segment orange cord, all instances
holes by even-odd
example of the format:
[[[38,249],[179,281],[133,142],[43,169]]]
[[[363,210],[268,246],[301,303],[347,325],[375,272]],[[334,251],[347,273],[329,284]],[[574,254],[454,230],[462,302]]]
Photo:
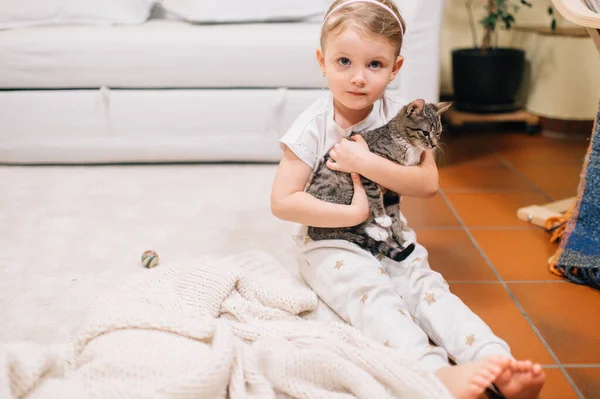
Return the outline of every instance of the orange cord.
[[[548,218],[545,223],[545,229],[552,233],[550,240],[553,243],[559,241],[563,235],[565,231],[567,222],[571,216],[575,206],[574,204],[562,215]]]
[[[552,234],[550,240],[553,243],[560,241],[565,232],[568,221],[572,214],[576,204],[575,202],[565,213],[559,216],[547,218],[544,228]],[[550,272],[558,276],[564,277],[564,273],[557,267],[557,263],[559,256],[558,252],[550,257],[548,261],[549,267]]]

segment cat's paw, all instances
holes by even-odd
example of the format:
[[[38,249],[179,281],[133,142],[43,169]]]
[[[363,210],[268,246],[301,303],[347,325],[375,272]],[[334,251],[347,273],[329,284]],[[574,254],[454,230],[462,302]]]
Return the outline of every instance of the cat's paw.
[[[365,232],[372,238],[377,241],[386,241],[389,236],[389,234],[385,230],[378,226],[370,226],[365,228]]]
[[[404,245],[406,242],[406,240],[401,236],[392,235],[392,239],[401,247],[404,247]]]
[[[390,227],[392,223],[392,219],[388,216],[383,216],[381,217],[375,218],[376,223],[380,226],[385,227]]]

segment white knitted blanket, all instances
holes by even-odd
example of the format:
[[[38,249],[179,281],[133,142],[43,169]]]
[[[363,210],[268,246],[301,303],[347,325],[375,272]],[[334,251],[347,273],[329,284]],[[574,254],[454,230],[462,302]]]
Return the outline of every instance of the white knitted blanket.
[[[273,398],[282,397],[305,398],[450,398],[449,392],[430,374],[418,371],[403,363],[398,352],[373,342],[345,323],[320,320],[324,310],[313,291],[289,274],[272,257],[260,252],[248,252],[224,258],[207,257],[191,262],[152,269],[141,279],[100,300],[93,308],[69,350],[27,343],[0,345],[0,399],[25,398],[120,398],[192,399],[205,398]]]

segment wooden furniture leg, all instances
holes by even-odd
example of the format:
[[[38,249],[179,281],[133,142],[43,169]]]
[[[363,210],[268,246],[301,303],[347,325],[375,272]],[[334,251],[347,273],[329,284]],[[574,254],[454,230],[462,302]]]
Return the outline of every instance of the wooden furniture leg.
[[[594,42],[599,53],[600,53],[600,29],[596,29],[588,27],[586,29]]]

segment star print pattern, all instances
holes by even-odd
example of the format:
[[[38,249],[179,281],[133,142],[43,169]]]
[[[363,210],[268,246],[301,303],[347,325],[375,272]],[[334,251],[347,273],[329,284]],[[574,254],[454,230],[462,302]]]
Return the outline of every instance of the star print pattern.
[[[404,299],[400,292],[396,294],[400,297],[396,303],[396,311],[407,320],[399,319],[393,316],[393,308],[388,310],[392,312],[391,318],[397,323],[409,323],[409,317],[415,325],[411,328],[422,326],[419,319],[414,316],[407,306],[414,312],[413,306],[425,321],[434,316],[436,312],[445,312],[445,301],[449,292],[446,288],[440,287],[440,283],[449,287],[448,283],[444,278],[436,276],[435,280],[424,286],[420,293],[415,292],[407,295],[407,303],[399,299]],[[394,269],[384,262],[376,262],[370,256],[370,262],[362,258],[347,256],[342,252],[336,252],[332,257],[329,253],[323,258],[311,258],[312,262],[305,258],[306,265],[311,267],[324,266],[332,276],[336,276],[335,281],[345,285],[344,277],[348,274],[370,273],[371,278],[382,281],[386,278],[377,278],[376,274],[387,277],[387,270],[396,278]],[[457,332],[458,340],[454,336],[453,344],[467,350],[476,343],[480,346],[481,342],[487,342],[488,336],[480,332],[476,327],[463,325],[470,330],[461,329]],[[362,290],[363,294],[354,297],[354,301],[359,298],[359,304],[356,310],[360,312],[367,312],[370,307],[378,302],[379,296],[375,295],[377,291],[370,291],[366,286]],[[408,269],[420,269],[422,264],[427,268],[427,255],[416,257],[408,261],[412,264]],[[308,236],[304,236],[305,245],[313,241]],[[380,253],[375,256],[380,261],[386,257]],[[357,283],[357,289],[363,286],[360,276]],[[391,348],[389,339],[383,342],[384,346]],[[461,345],[461,335],[464,341]],[[434,342],[428,344],[435,346]],[[344,268],[343,273],[340,268]],[[373,292],[374,296],[369,296]]]
[[[465,342],[467,346],[472,346],[474,344],[475,340],[475,336],[476,335],[472,334],[468,336],[467,337]]]
[[[429,305],[431,306],[432,304],[436,302],[436,301],[435,297],[433,293],[425,293],[424,297],[424,301]]]

